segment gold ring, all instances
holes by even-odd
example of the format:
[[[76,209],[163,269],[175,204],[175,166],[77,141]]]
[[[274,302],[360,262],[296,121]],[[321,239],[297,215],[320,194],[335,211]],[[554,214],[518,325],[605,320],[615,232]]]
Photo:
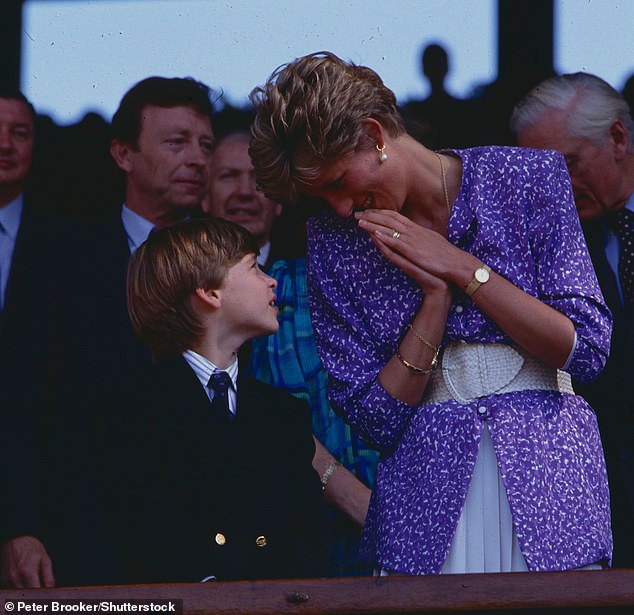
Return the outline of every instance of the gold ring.
[[[394,239],[398,239],[399,238],[401,234],[398,230],[394,230],[392,234],[392,238]]]

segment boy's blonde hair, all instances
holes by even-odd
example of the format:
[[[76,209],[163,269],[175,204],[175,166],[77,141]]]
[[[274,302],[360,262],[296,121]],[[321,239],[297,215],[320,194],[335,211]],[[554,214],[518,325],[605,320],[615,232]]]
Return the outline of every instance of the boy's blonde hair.
[[[204,330],[193,304],[192,295],[197,288],[216,289],[222,286],[228,270],[246,255],[258,252],[257,244],[249,232],[236,224],[220,219],[193,219],[152,233],[146,242],[142,244],[131,258],[128,269],[127,286],[128,310],[135,333],[149,348],[155,357],[179,354],[191,347],[202,337]]]

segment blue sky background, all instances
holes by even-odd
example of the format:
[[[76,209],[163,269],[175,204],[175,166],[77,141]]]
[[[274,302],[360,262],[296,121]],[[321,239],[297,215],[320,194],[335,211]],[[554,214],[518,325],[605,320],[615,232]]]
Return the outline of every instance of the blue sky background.
[[[455,96],[469,96],[477,85],[495,80],[497,64],[496,20],[497,6],[496,0],[73,0],[28,0],[24,3],[22,88],[40,112],[49,114],[59,123],[74,123],[90,109],[110,119],[123,93],[138,80],[153,74],[167,76],[192,76],[221,91],[231,104],[244,105],[251,87],[263,83],[275,67],[305,53],[326,49],[375,69],[401,101],[427,95],[427,85],[420,74],[419,55],[424,44],[440,41],[449,51],[451,64],[447,87]],[[634,70],[634,0],[555,0],[555,68],[560,72],[583,70],[597,73],[619,89]]]

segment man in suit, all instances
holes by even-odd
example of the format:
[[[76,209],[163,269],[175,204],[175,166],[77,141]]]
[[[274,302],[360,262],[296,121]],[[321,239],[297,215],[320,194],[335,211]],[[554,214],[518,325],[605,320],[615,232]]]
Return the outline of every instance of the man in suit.
[[[23,206],[23,195],[24,187],[30,168],[33,150],[35,111],[28,101],[20,92],[10,93],[0,91],[0,266],[0,307],[4,307],[7,284],[13,261],[13,254],[20,229]]]
[[[35,459],[29,453],[36,445],[37,409],[46,397],[45,372],[51,358],[46,350],[51,347],[46,341],[50,332],[44,307],[50,300],[50,277],[48,267],[52,242],[59,222],[39,211],[25,190],[33,153],[35,112],[33,106],[20,91],[2,90],[0,94],[0,404],[2,410],[0,417],[0,489],[6,500],[0,512],[0,543],[3,555],[3,563],[15,553],[29,560],[31,566],[38,569],[43,583],[49,585],[53,582],[49,554],[32,535],[36,526],[35,514],[36,506],[35,495],[29,488],[29,480],[33,479]],[[0,583],[6,584],[9,571],[4,565],[0,577]],[[19,527],[23,536],[13,542]]]
[[[51,583],[51,576],[45,576],[32,550],[49,552],[57,585],[104,584],[117,577],[117,563],[99,518],[99,498],[93,479],[94,426],[100,401],[115,377],[150,361],[150,355],[134,335],[128,318],[125,297],[127,259],[152,231],[186,218],[207,191],[208,169],[213,137],[210,118],[212,110],[208,86],[191,79],[151,77],[136,84],[125,94],[112,121],[111,155],[125,177],[126,197],[120,212],[111,219],[58,240],[52,277],[55,294],[52,305],[54,359],[49,370],[51,402],[39,413],[40,439],[37,445],[39,480],[31,481],[40,504],[36,529],[14,527],[11,548],[4,551],[5,584],[16,587],[34,587]]]
[[[5,322],[19,311],[18,307],[23,292],[27,292],[24,277],[19,271],[25,267],[25,261],[40,260],[41,254],[33,255],[29,253],[37,244],[36,239],[46,227],[31,206],[25,207],[24,189],[30,169],[33,149],[35,112],[29,101],[19,92],[0,92],[0,311],[0,334],[6,335],[7,329]]]
[[[247,131],[234,131],[220,138],[214,145],[210,175],[209,192],[202,205],[204,212],[209,215],[229,220],[241,225],[256,237],[259,248],[258,263],[265,271],[269,271],[272,264],[277,260],[286,260],[299,256],[302,251],[298,237],[290,237],[288,232],[284,233],[279,221],[282,211],[282,206],[267,198],[256,188],[255,173],[248,151],[251,134]]]
[[[106,450],[118,450],[115,468],[109,462],[101,473],[112,486],[103,490],[111,503],[110,523],[124,563],[122,580],[129,583],[181,582],[323,576],[326,564],[324,503],[319,479],[311,464],[314,451],[307,405],[285,392],[244,377],[238,368],[237,349],[251,337],[270,334],[278,328],[274,280],[256,266],[257,241],[238,225],[219,219],[195,219],[154,233],[132,258],[128,281],[128,303],[133,327],[157,359],[155,364],[132,377],[129,385],[117,385],[108,420]]]
[[[590,252],[605,299],[613,314],[614,324],[610,356],[604,371],[593,384],[575,387],[596,410],[601,431],[610,483],[614,540],[614,566],[634,567],[634,291],[631,264],[632,224],[629,212],[634,212],[634,126],[628,105],[619,93],[602,79],[585,72],[552,77],[538,85],[516,106],[510,123],[520,146],[555,149],[563,153],[568,165],[576,203]]]

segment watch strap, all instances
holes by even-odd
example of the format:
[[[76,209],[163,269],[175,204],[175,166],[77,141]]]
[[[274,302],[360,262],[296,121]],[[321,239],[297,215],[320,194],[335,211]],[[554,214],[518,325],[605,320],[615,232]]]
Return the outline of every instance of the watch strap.
[[[483,266],[477,268],[473,278],[469,284],[465,287],[464,291],[466,295],[471,296],[477,291],[480,286],[488,280],[488,275],[486,281],[481,281],[477,279],[477,275],[478,270],[485,270],[489,275],[491,271],[489,266],[485,264],[481,265]]]

